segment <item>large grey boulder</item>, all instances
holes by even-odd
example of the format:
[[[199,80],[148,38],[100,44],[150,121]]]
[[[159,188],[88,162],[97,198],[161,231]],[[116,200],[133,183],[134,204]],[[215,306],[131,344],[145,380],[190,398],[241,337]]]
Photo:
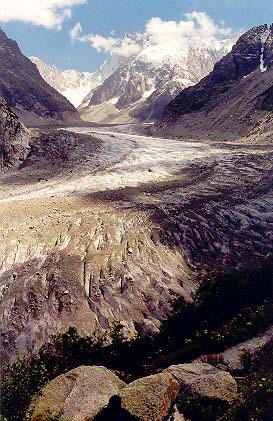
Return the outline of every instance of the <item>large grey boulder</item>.
[[[171,373],[162,373],[142,378],[141,378],[131,383],[120,392],[121,404],[122,409],[127,411],[132,416],[141,421],[163,421],[167,416],[178,395],[179,389],[179,384],[178,382]]]
[[[234,378],[227,372],[222,371],[211,365],[203,363],[189,363],[191,364],[172,365],[163,372],[174,375],[173,376],[178,382],[180,386],[180,395],[191,395],[202,398],[214,400],[218,400],[229,403],[235,399],[237,395],[237,384]]]
[[[104,367],[96,366],[81,366],[65,374],[58,377],[49,383],[42,391],[41,395],[34,404],[34,412],[31,418],[32,421],[46,421],[49,413],[54,416],[61,414],[63,421],[91,421],[109,402],[110,398],[114,395],[118,394],[125,385],[125,383],[109,370]]]

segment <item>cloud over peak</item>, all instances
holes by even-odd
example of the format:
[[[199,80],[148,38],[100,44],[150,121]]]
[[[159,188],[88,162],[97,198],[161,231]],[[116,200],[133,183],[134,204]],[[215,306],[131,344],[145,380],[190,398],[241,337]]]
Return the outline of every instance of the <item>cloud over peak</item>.
[[[214,20],[204,12],[195,11],[185,14],[184,20],[176,21],[165,21],[158,17],[154,17],[147,21],[145,27],[145,31],[141,34],[134,34],[133,37],[127,34],[120,38],[106,37],[96,34],[92,34],[82,35],[83,31],[80,22],[77,23],[70,33],[72,43],[78,42],[87,42],[99,52],[114,53],[126,57],[137,54],[142,48],[141,41],[147,38],[152,45],[161,45],[167,48],[174,44],[178,45],[198,36],[203,39],[220,38],[224,36],[230,36],[232,33],[232,29],[224,26],[218,26]]]
[[[72,16],[72,8],[75,6],[86,3],[86,0],[13,0],[0,0],[0,21],[6,23],[12,21],[18,21],[35,25],[42,26],[48,29],[61,29],[64,20]]]

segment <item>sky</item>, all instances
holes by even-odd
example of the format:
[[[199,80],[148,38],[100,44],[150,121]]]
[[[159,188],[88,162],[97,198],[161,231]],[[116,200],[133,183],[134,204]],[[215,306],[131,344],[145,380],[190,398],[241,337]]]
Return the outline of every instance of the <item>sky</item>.
[[[125,33],[147,33],[157,37],[161,43],[168,36],[168,42],[174,42],[179,37],[197,34],[203,36],[206,32],[213,37],[229,37],[233,32],[244,31],[256,25],[273,22],[273,0],[268,0],[0,0],[0,26],[9,36],[17,41],[23,53],[28,56],[38,56],[48,64],[53,64],[62,69],[75,69],[81,71],[95,71],[111,51],[118,52],[123,55],[129,55],[136,52],[137,46],[127,37],[123,38]]]

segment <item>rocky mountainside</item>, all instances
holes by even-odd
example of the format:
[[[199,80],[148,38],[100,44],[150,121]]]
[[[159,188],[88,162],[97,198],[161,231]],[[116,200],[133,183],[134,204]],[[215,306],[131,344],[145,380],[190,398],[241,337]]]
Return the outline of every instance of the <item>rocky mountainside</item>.
[[[203,39],[197,37],[185,40],[184,44],[162,49],[162,45],[154,45],[150,38],[141,39],[141,51],[137,54],[123,59],[115,72],[98,87],[90,92],[80,109],[81,116],[84,120],[111,123],[119,123],[141,121],[151,121],[160,117],[165,107],[181,90],[197,83],[212,70],[214,64],[230,50],[233,44],[233,40]],[[131,35],[135,42],[134,35]]]
[[[38,125],[62,123],[68,121],[75,122],[80,120],[77,111],[71,103],[54,89],[46,83],[39,73],[36,66],[26,57],[22,54],[16,42],[8,38],[3,31],[0,31],[0,94],[5,100],[7,104],[19,117],[22,122],[27,125]]]
[[[29,149],[29,136],[27,130],[23,127],[18,118],[5,103],[1,97],[0,100],[0,171],[4,171],[11,167],[18,166],[24,159]]]
[[[163,118],[155,129],[163,135],[197,138],[234,139],[249,134],[262,133],[273,128],[272,120],[273,102],[273,26],[263,25],[252,29],[240,37],[232,51],[216,64],[213,71],[198,84],[183,91],[167,106]]]

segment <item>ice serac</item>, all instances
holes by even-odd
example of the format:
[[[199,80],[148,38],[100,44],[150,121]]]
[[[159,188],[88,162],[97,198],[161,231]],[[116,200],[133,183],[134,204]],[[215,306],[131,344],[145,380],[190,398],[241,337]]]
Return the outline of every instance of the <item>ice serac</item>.
[[[182,90],[197,83],[212,70],[214,64],[230,50],[233,44],[233,40],[202,39],[198,37],[187,39],[182,43],[171,48],[153,43],[152,39],[148,37],[140,39],[136,36],[130,35],[140,46],[140,53],[122,59],[117,68],[101,85],[91,91],[88,97],[80,108],[80,114],[84,120],[108,123],[117,123],[147,121],[152,121],[162,116],[165,106]]]
[[[24,125],[46,125],[80,121],[78,113],[74,106],[64,97],[53,88],[48,85],[40,75],[36,66],[26,57],[21,52],[16,42],[8,38],[4,32],[0,30],[0,94],[5,100],[7,104],[18,116]]]
[[[234,139],[246,135],[263,133],[273,129],[272,119],[273,103],[273,26],[263,25],[254,28],[242,35],[229,54],[215,64],[213,71],[195,86],[184,90],[166,107],[163,117],[156,128],[157,132],[168,135],[204,139],[204,138],[227,139]]]

